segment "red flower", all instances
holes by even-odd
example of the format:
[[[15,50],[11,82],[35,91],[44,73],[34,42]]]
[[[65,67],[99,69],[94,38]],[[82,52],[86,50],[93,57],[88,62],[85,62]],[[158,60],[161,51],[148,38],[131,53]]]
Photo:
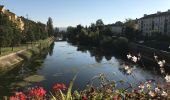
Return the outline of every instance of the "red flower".
[[[88,100],[88,99],[84,94],[82,97],[82,100]]]
[[[16,100],[18,99],[14,96],[12,96],[11,95],[10,100]]]
[[[66,86],[63,84],[55,84],[52,89],[54,90],[52,91],[58,91],[60,89],[66,89]]]
[[[26,100],[26,97],[24,93],[20,92],[16,92],[15,96],[11,96],[10,99],[11,100]]]
[[[37,87],[39,88],[31,88],[28,94],[28,96],[32,98],[33,97],[43,97],[46,93],[46,91],[41,87]]]

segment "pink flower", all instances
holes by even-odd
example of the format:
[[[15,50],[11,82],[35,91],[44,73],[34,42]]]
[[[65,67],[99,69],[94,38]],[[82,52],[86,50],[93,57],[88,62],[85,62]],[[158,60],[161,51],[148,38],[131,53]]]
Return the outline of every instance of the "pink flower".
[[[60,89],[66,89],[66,86],[63,84],[55,84],[52,89],[54,90],[52,91],[58,91]]]
[[[20,92],[16,92],[15,96],[11,96],[10,99],[11,100],[26,100],[26,95],[24,93]]]
[[[18,99],[14,96],[12,96],[11,95],[10,100],[16,100]]]
[[[19,98],[19,100],[26,100],[26,95],[25,94],[21,92],[17,92],[16,95],[17,98]]]
[[[31,88],[28,94],[30,98],[31,96],[31,98],[34,97],[43,97],[46,93],[46,91],[41,87],[37,87],[39,88]]]

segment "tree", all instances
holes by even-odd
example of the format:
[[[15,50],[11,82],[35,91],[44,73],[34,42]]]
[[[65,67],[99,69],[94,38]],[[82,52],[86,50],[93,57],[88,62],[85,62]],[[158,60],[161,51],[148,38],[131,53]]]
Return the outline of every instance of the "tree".
[[[13,26],[13,31],[12,40],[11,47],[12,45],[12,50],[13,52],[13,47],[21,43],[22,35],[20,30],[15,26]]]
[[[104,26],[104,24],[102,20],[100,19],[99,18],[96,22],[96,26]]]
[[[118,21],[114,24],[118,26],[123,26],[123,22],[119,21]]]
[[[137,33],[136,25],[136,21],[131,19],[126,19],[125,26],[125,35],[128,39],[132,40],[136,38],[136,31]]]
[[[54,30],[54,35],[56,38],[59,34],[59,28],[56,27]]]
[[[49,17],[47,22],[47,26],[48,36],[53,36],[54,34],[53,22],[51,17]]]

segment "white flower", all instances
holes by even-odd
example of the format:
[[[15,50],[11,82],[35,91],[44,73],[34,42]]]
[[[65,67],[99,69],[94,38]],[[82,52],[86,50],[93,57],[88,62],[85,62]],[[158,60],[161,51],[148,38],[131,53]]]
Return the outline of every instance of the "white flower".
[[[149,83],[147,83],[146,86],[147,88],[151,88],[151,84]]]
[[[157,86],[155,89],[156,94],[157,93],[161,91],[160,90]]]
[[[144,87],[144,84],[142,84],[138,86],[140,89],[144,89],[145,85]]]
[[[127,74],[131,74],[132,73],[132,69],[128,69],[127,72]]]
[[[158,61],[159,66],[162,67],[164,66],[164,63],[162,61]]]
[[[138,58],[135,56],[133,56],[132,59],[132,61],[136,63]]]
[[[141,58],[141,54],[139,52],[138,56],[138,60],[142,59]]]
[[[160,70],[162,74],[166,72],[165,71],[164,68],[160,68]]]
[[[125,70],[128,70],[129,68],[128,64],[127,66],[126,64],[124,67]]]
[[[131,54],[128,54],[127,57],[129,59],[133,58],[132,57]]]
[[[170,83],[170,75],[166,75],[165,79],[166,81],[166,82]]]
[[[169,96],[168,95],[164,90],[161,95],[162,96],[167,97],[165,96]]]
[[[157,61],[158,58],[159,57],[155,55],[154,57]]]
[[[149,95],[152,97],[156,96],[155,95],[155,93],[151,91],[150,90]]]
[[[165,64],[167,62],[164,60],[162,60],[163,64]]]

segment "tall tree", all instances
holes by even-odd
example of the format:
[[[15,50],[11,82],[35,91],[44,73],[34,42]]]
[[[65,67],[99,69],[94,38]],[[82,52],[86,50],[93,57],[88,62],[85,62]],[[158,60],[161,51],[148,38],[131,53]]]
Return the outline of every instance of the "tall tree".
[[[125,35],[128,39],[132,40],[136,38],[136,31],[137,33],[136,25],[136,21],[131,19],[126,19],[125,26]]]
[[[48,36],[53,36],[54,34],[53,22],[51,17],[49,17],[47,22],[47,26]]]

